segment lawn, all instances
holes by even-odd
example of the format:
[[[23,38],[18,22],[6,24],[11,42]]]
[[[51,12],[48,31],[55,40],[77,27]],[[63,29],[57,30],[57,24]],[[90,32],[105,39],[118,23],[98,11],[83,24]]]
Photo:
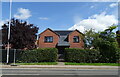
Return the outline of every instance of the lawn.
[[[15,63],[18,65],[57,65],[57,62],[41,62],[39,63]]]
[[[65,65],[88,65],[101,66],[120,66],[120,64],[116,63],[75,63],[69,62],[65,62]]]

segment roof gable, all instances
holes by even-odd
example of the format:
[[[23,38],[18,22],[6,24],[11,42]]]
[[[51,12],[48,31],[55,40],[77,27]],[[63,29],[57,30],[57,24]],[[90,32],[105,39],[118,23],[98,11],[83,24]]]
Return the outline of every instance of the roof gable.
[[[54,33],[59,36],[59,34],[58,34],[49,28],[48,28],[41,33],[39,35],[43,34],[44,32],[48,30]]]
[[[80,32],[80,31],[76,29],[77,30],[75,30],[72,32],[70,34],[76,31],[84,36],[84,34]]]

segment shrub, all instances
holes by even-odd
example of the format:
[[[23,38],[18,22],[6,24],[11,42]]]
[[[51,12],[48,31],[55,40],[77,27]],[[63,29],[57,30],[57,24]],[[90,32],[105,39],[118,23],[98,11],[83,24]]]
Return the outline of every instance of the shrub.
[[[120,64],[120,48],[118,48],[116,54],[117,62],[119,62]]]
[[[27,50],[22,53],[21,61],[24,62],[28,63],[37,62],[53,62],[57,61],[57,57],[58,51],[56,48],[41,48],[39,49],[31,50]]]
[[[118,59],[117,54],[119,50],[117,45],[116,42],[112,42],[112,43],[107,41],[103,41],[103,42],[100,43],[102,44],[99,44],[100,57],[99,62],[104,63],[116,63],[117,61],[117,57]]]
[[[85,52],[86,50],[85,54],[86,52],[85,56],[86,54],[86,62],[89,63],[93,63],[98,62],[100,54],[101,53],[97,50],[95,49],[86,49]]]
[[[70,62],[85,62],[85,50],[84,49],[72,48],[65,48],[65,61]]]
[[[86,49],[71,48],[66,48],[65,51],[65,61],[70,62],[74,62],[85,63],[89,63],[96,62],[98,59],[99,53],[100,52],[94,49],[88,49],[84,50]]]

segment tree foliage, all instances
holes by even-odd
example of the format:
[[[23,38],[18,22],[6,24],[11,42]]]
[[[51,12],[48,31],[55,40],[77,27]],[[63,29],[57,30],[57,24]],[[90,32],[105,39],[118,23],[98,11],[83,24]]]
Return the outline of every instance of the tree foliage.
[[[85,40],[87,41],[87,46],[90,46],[87,48],[93,47],[95,49],[99,50],[100,54],[99,58],[99,62],[109,62],[107,63],[112,62],[116,62],[118,58],[118,54],[119,56],[118,52],[119,48],[118,50],[118,43],[117,42],[115,33],[113,32],[114,28],[115,30],[117,26],[110,26],[109,28],[101,32],[98,32],[98,33],[92,30],[92,29],[88,31],[86,31],[86,36]]]
[[[24,22],[20,20],[16,19],[11,19],[11,21],[10,28],[11,26],[10,35],[10,40],[6,39],[8,38],[8,26],[9,22],[8,22],[2,26],[2,36],[3,42],[2,40],[3,45],[6,45],[8,41],[9,41],[12,46],[12,48],[19,49],[25,49],[23,48],[31,49],[35,48],[35,42],[37,37],[38,27],[37,27],[32,24],[28,24],[25,20]]]
[[[101,58],[102,62],[116,62],[117,60],[117,54],[118,56],[117,52],[118,48],[118,43],[117,42],[115,33],[113,32],[114,28],[115,30],[117,26],[110,26],[110,27],[102,32],[101,31],[99,38],[100,36],[101,40],[96,40],[99,42],[95,44],[97,45],[96,46],[99,48],[101,55],[100,60]]]
[[[98,39],[99,35],[99,33],[97,33],[92,29],[88,30],[85,31],[85,36],[84,40],[85,44],[85,47],[89,49],[92,47],[93,47],[94,40]]]
[[[120,32],[119,30],[116,32],[117,36],[117,40],[120,48]]]

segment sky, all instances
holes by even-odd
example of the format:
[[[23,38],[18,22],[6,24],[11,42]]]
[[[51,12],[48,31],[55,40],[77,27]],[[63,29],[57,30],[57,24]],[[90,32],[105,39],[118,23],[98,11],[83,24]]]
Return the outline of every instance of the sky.
[[[50,28],[53,30],[73,30],[77,29],[81,31],[81,32],[85,32],[84,31],[92,28],[96,30],[94,31],[102,31],[109,27],[110,26],[114,24],[116,25],[118,22],[118,3],[114,2],[13,2],[12,5],[12,18],[20,19],[21,20],[26,21],[29,23],[33,24],[38,27],[39,27],[39,33],[43,31],[48,28]],[[0,20],[0,25],[4,23],[9,20],[9,2],[3,2],[2,5],[2,20]]]

